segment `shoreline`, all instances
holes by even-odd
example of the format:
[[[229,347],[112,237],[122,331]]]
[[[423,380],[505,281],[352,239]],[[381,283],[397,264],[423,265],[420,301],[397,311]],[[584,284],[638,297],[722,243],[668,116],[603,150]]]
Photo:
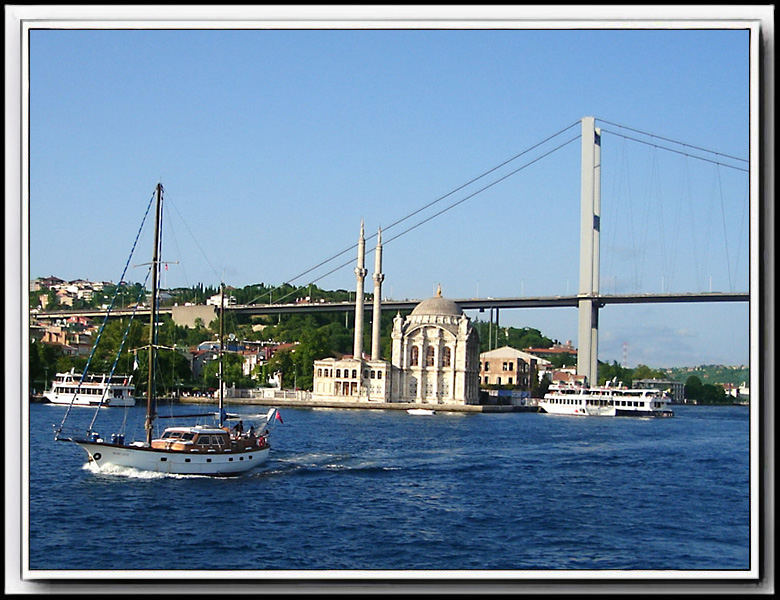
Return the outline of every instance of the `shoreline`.
[[[332,401],[323,401],[288,399],[272,398],[225,398],[225,402],[234,405],[254,405],[280,407],[305,408],[326,408],[349,409],[378,410],[393,410],[426,409],[438,412],[483,413],[538,412],[538,406],[493,405],[453,405],[418,403],[406,403],[396,402],[392,403],[375,401],[367,402]],[[178,399],[178,404],[214,404],[217,399],[209,398],[186,397]]]

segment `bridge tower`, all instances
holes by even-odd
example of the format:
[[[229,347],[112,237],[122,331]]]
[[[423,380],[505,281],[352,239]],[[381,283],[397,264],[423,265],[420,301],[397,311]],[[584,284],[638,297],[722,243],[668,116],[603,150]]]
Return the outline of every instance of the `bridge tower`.
[[[584,117],[581,122],[581,219],[579,296],[583,297],[578,301],[578,340],[577,373],[586,376],[589,385],[596,385],[598,377],[598,318],[599,302],[592,299],[599,294],[599,242],[600,220],[601,166],[601,141],[600,130],[596,128],[594,117]]]

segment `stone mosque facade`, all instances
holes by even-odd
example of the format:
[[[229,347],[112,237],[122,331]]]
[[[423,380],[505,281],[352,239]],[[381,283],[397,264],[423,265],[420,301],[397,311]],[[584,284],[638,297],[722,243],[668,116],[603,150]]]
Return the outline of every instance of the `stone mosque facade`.
[[[479,340],[477,331],[457,303],[442,296],[440,287],[437,295],[418,304],[408,317],[395,316],[392,332],[392,355],[389,361],[380,357],[380,331],[382,268],[381,228],[378,233],[375,257],[371,355],[363,353],[364,281],[366,275],[364,226],[361,222],[356,269],[355,333],[353,355],[340,358],[327,358],[315,361],[312,400],[324,401],[405,403],[443,405],[475,405],[479,403]]]

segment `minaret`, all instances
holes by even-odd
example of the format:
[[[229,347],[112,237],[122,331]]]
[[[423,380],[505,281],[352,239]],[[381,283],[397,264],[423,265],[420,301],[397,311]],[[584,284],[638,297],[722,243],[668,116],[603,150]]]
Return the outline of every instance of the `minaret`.
[[[384,278],[382,271],[382,255],[381,228],[379,228],[377,236],[377,244],[375,252],[374,281],[373,313],[371,359],[374,361],[381,359],[380,343],[381,325],[381,289]]]
[[[361,224],[360,235],[358,243],[357,265],[355,269],[356,279],[355,329],[354,336],[354,345],[353,356],[357,359],[362,359],[363,341],[364,299],[364,281],[367,271],[364,266],[365,258],[365,247],[364,224],[362,219]]]

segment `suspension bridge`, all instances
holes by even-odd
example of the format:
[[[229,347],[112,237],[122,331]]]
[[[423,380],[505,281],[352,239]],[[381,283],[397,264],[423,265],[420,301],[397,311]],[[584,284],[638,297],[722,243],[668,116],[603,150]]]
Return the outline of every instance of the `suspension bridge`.
[[[575,125],[579,125],[580,133],[443,208],[386,240],[386,244],[419,227],[537,162],[576,140],[581,139],[579,246],[579,288],[576,294],[536,296],[453,298],[463,309],[488,310],[495,311],[497,321],[500,309],[569,307],[578,309],[578,349],[577,372],[592,382],[597,381],[598,358],[599,310],[609,305],[634,304],[747,302],[751,299],[748,291],[708,292],[615,293],[607,294],[601,292],[601,139],[605,133],[683,156],[687,159],[709,162],[721,168],[748,173],[747,161],[741,158],[677,141],[593,117],[586,117],[536,144],[382,229],[387,231],[502,168],[531,151],[539,148]],[[349,312],[357,309],[353,302],[284,302],[285,296],[272,303],[254,303],[226,306],[225,310],[235,314],[264,315],[317,312]],[[36,316],[40,319],[52,319],[75,316],[88,317],[104,316],[104,310],[69,310],[65,311],[39,312]],[[400,311],[413,309],[422,299],[404,300],[383,299],[381,309],[385,311]],[[288,285],[355,249],[356,244],[287,280]],[[148,314],[148,309],[113,309],[111,317]],[[305,284],[310,284],[353,263],[352,258]],[[726,240],[726,265],[730,287],[733,287],[731,264]],[[188,307],[169,307],[160,309],[161,313],[174,314]],[[727,226],[725,211],[723,217],[724,232]],[[596,127],[596,121],[607,127]]]

